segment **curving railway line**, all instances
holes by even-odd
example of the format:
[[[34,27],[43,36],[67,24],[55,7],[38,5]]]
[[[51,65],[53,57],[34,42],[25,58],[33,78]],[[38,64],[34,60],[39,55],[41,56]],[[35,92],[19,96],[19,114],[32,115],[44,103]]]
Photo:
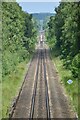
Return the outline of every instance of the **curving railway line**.
[[[59,78],[54,65],[53,64],[49,56],[49,50],[47,46],[41,41],[39,44],[39,45],[36,50],[35,54],[31,62],[27,73],[24,80],[18,96],[14,105],[13,106],[11,113],[9,115],[9,119],[11,120],[17,118],[27,118],[31,119],[38,118],[44,118],[48,119],[55,118],[72,118],[76,119],[76,115],[69,103],[69,101],[66,96],[64,91],[60,83]]]

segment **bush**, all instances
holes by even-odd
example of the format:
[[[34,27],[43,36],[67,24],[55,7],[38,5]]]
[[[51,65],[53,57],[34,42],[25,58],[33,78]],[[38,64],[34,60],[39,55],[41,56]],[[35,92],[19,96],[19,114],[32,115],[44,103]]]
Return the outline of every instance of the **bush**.
[[[73,58],[71,72],[72,70],[72,73],[75,78],[78,77],[79,79],[80,66],[80,53],[78,54]]]

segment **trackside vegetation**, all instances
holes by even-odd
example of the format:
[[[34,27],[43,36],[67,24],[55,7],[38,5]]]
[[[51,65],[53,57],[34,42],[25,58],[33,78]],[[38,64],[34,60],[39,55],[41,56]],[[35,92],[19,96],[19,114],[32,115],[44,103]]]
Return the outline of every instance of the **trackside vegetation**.
[[[55,9],[56,13],[55,16],[51,16],[47,26],[48,26],[46,30],[47,41],[51,51],[51,55],[54,60],[55,63],[57,68],[60,75],[61,80],[64,84],[68,93],[69,97],[70,96],[75,107],[77,112],[78,112],[78,116],[80,117],[80,83],[80,29],[79,31],[80,25],[79,19],[80,15],[80,2],[61,2],[59,6]],[[73,83],[70,85],[66,82],[70,79],[73,80]]]
[[[22,9],[19,5],[18,3],[14,2],[2,2],[2,30],[3,52],[2,58],[3,56],[3,65],[2,82],[2,93],[3,91],[2,100],[2,117],[4,118],[8,117],[9,108],[14,96],[16,96],[16,92],[18,91],[20,86],[21,86],[21,80],[23,80],[23,74],[26,69],[26,65],[29,61],[34,52],[35,48],[35,44],[37,39],[37,27],[36,22],[32,17],[32,15],[22,11]]]

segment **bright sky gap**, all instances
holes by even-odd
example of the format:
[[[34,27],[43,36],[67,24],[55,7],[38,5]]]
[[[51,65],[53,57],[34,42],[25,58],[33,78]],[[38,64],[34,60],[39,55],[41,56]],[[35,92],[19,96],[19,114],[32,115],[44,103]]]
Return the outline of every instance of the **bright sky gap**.
[[[55,9],[59,4],[59,2],[18,2],[20,6],[21,6],[23,11],[25,11],[29,13],[43,13],[41,12],[45,13],[47,12],[54,13],[55,13]]]

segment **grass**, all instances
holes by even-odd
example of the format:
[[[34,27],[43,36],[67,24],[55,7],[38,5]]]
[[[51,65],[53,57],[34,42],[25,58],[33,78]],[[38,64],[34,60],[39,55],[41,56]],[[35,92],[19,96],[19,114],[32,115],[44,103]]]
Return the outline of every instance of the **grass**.
[[[2,114],[2,56],[1,45],[0,48],[0,119],[2,116],[1,117]]]
[[[73,105],[75,113],[76,111],[79,117],[80,109],[78,109],[78,97],[79,99],[78,92],[78,80],[73,77],[71,71],[64,68],[63,65],[63,61],[61,60],[60,59],[59,53],[57,49],[56,51],[55,47],[51,52],[51,57],[53,61],[55,64],[57,70],[59,74],[61,83],[63,84],[67,94],[71,102],[71,105]],[[67,82],[69,79],[73,80],[73,83],[72,84],[68,84]]]
[[[0,83],[0,120],[2,117],[2,85]]]
[[[2,116],[3,118],[7,118],[8,116],[9,109],[14,99],[14,96],[15,98],[20,88],[24,78],[26,72],[28,67],[26,64],[26,62],[23,62],[21,63],[17,66],[16,71],[15,71],[9,75],[4,78],[2,84]]]

